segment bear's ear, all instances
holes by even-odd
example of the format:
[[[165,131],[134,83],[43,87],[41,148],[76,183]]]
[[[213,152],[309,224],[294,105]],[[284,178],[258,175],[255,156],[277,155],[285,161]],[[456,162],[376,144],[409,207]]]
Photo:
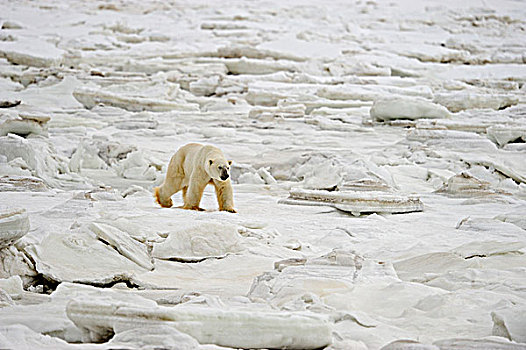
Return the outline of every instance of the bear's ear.
[[[228,163],[231,167],[232,163],[232,160],[228,160]]]
[[[211,165],[213,164],[213,160],[211,158],[209,161],[210,166]]]

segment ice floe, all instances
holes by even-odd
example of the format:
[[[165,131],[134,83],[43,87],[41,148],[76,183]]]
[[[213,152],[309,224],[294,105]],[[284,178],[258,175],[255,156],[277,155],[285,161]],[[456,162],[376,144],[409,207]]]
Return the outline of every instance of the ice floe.
[[[523,332],[525,325],[525,319],[521,316],[525,309],[513,308],[507,308],[505,309],[499,310],[492,312],[491,316],[494,324],[492,334],[498,336],[505,337],[512,341],[519,343],[523,343],[526,342],[525,336]]]
[[[329,323],[319,316],[287,313],[269,313],[232,310],[223,310],[183,306],[170,308],[164,307],[139,307],[133,304],[117,300],[111,301],[96,298],[92,300],[73,299],[68,303],[66,311],[69,318],[77,325],[87,331],[92,341],[103,340],[111,333],[120,330],[159,324],[164,324],[172,326],[184,333],[188,334],[203,344],[216,344],[229,347],[246,348],[271,348],[314,349],[326,346],[331,343],[331,336]]]
[[[140,243],[131,237],[125,232],[115,227],[101,223],[92,223],[89,228],[96,234],[98,238],[116,248],[121,254],[145,269],[152,270],[154,267],[152,260],[145,245]]]
[[[100,90],[96,90],[85,88],[74,91],[73,96],[89,110],[99,104],[118,107],[131,111],[155,111],[159,112],[176,110],[181,111],[193,111],[197,110],[196,104],[179,103],[165,100],[126,96]]]
[[[526,142],[526,130],[517,127],[496,125],[487,128],[487,134],[489,138],[497,144],[502,147],[509,143],[514,142]]]
[[[95,237],[85,232],[78,232],[74,233],[58,233],[47,235],[38,246],[32,246],[25,248],[36,263],[35,267],[37,271],[50,279],[57,281],[82,282],[102,285],[114,283],[120,281],[129,281],[134,273],[147,271],[152,266],[143,267],[121,254],[111,246],[102,242]],[[119,238],[120,242],[114,244],[128,255],[129,251],[122,246],[123,238]],[[147,266],[147,262],[142,259],[141,264]],[[84,267],[79,271],[80,266]],[[110,235],[106,232],[105,236]],[[138,258],[132,255],[134,259]]]
[[[423,99],[403,97],[394,97],[390,98],[376,99],[370,111],[371,117],[381,121],[395,119],[408,119],[431,118],[449,118],[449,112],[443,107],[439,105]]]
[[[518,97],[511,95],[477,94],[466,92],[454,92],[456,93],[438,94],[435,95],[433,101],[448,108],[449,111],[453,112],[457,112],[468,109],[478,109],[489,108],[497,110],[506,108],[518,104]]]
[[[157,258],[168,259],[173,259],[185,261],[197,261],[209,258],[220,258],[230,254],[239,252],[244,249],[241,242],[241,237],[238,233],[237,227],[233,225],[227,225],[215,222],[201,222],[194,225],[183,225],[183,228],[169,233],[167,238],[164,242],[154,244],[152,255]]]
[[[313,205],[326,205],[333,206],[337,209],[357,215],[364,213],[405,213],[423,211],[424,207],[419,198],[399,196],[390,194],[370,192],[332,191],[312,190],[294,189],[290,191],[289,198],[281,201],[281,203],[288,204]]]
[[[5,136],[10,133],[15,134],[21,136],[26,136],[30,134],[47,136],[48,127],[46,123],[50,120],[50,116],[43,116],[27,114],[19,114],[18,116],[13,118],[9,118],[0,124],[0,136]]]

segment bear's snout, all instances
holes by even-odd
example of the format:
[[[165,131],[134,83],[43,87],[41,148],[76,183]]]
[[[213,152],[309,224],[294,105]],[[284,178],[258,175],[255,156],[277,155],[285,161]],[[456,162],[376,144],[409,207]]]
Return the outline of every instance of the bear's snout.
[[[221,180],[225,181],[226,180],[227,180],[229,176],[228,172],[224,169],[223,169],[220,176]]]

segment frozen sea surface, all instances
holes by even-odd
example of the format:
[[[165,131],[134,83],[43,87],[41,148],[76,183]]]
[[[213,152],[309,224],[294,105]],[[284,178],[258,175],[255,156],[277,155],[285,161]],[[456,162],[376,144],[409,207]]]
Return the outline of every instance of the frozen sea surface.
[[[526,7],[522,1],[275,1],[0,1],[0,349],[222,349],[227,348],[350,349],[526,349]],[[232,178],[237,214],[219,212],[213,188],[206,188],[201,205],[206,212],[181,210],[182,194],[173,195],[174,208],[162,208],[153,201],[152,188],[162,183],[170,156],[188,141],[216,145],[233,161]]]

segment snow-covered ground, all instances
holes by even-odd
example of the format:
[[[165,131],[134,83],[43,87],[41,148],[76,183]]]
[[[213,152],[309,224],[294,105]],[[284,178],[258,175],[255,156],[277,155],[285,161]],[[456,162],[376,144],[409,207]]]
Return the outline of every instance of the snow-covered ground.
[[[523,1],[421,1],[411,0],[389,1],[156,1],[0,0],[0,348],[19,349],[220,349],[224,348],[359,349],[526,349],[526,8]],[[174,208],[162,208],[153,201],[152,188],[161,184],[171,155],[188,141],[216,145],[233,161],[232,176],[237,214],[219,212],[212,186],[206,189],[201,205],[206,212],[180,210],[181,194],[174,195]]]

